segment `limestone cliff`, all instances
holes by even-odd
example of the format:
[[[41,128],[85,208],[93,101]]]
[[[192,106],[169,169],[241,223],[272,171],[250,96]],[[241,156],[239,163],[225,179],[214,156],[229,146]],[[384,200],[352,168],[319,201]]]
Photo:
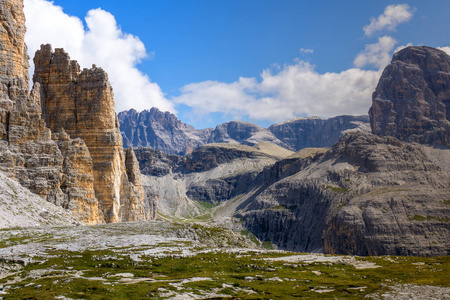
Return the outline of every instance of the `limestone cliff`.
[[[108,76],[104,70],[95,66],[90,69],[81,70],[77,62],[70,59],[69,55],[62,49],[57,49],[53,52],[50,45],[42,45],[41,49],[37,51],[34,59],[35,67],[34,82],[41,88],[43,117],[48,127],[54,132],[58,133],[63,130],[72,138],[79,138],[85,142],[89,150],[92,161],[95,195],[99,202],[99,206],[104,215],[106,222],[132,221],[149,219],[149,214],[144,210],[143,191],[139,178],[140,174],[132,162],[126,164],[126,159],[122,144],[118,120],[116,115],[112,88],[108,80]],[[130,152],[127,156],[132,160],[134,156]]]
[[[448,255],[450,227],[448,216],[450,212],[447,199],[450,186],[450,175],[432,162],[420,146],[409,145],[390,137],[380,137],[367,133],[357,132],[346,135],[327,153],[314,159],[301,159],[282,162],[286,167],[280,173],[275,165],[273,170],[265,170],[269,174],[280,175],[257,192],[249,195],[247,203],[241,206],[238,216],[242,218],[244,227],[254,233],[259,239],[271,241],[281,248],[298,251],[323,251],[327,253],[336,253],[358,255]]]
[[[373,103],[369,113],[373,134],[393,136],[405,141],[450,146],[450,56],[438,49],[423,46],[421,47],[408,47],[395,54],[390,65],[385,68],[373,96]]]
[[[10,177],[18,181],[23,186],[47,200],[71,210],[79,215],[82,222],[89,224],[96,224],[104,220],[98,208],[97,200],[94,196],[93,189],[92,163],[86,146],[83,141],[72,140],[61,136],[52,141],[52,134],[41,117],[41,98],[40,85],[36,84],[30,94],[28,80],[28,57],[24,41],[25,29],[25,19],[23,11],[23,4],[21,0],[9,0],[0,2],[0,50],[0,170]]]

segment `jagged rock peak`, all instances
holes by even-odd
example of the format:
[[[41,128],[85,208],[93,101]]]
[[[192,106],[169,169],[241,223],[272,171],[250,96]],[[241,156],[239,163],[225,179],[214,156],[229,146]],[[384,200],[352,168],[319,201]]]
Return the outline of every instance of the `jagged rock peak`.
[[[393,136],[405,141],[415,142],[427,144],[438,144],[450,146],[450,57],[443,51],[429,47],[422,46],[420,47],[408,47],[396,53],[393,57],[391,64],[386,67],[374,92],[372,106],[369,112],[372,130],[376,134],[386,136]]]
[[[130,159],[127,164],[122,144],[118,120],[115,111],[113,91],[106,72],[94,65],[89,69],[80,70],[80,67],[76,61],[70,60],[70,56],[62,49],[57,49],[53,52],[51,45],[43,45],[36,53],[34,60],[35,64],[35,73],[33,78],[36,84],[40,84],[41,90],[43,117],[50,129],[54,132],[59,132],[63,129],[71,138],[79,138],[83,140],[88,148],[92,159],[95,195],[99,202],[99,206],[107,222],[146,220],[149,215],[144,208],[143,190],[139,180],[140,174],[133,161],[133,154],[127,154]]]
[[[125,147],[151,147],[172,154],[178,154],[183,155],[192,152],[192,150],[204,144],[208,138],[212,129],[207,129],[197,130],[192,126],[183,123],[173,114],[169,112],[163,112],[156,108],[139,112],[133,109],[121,112],[118,115],[123,141]]]

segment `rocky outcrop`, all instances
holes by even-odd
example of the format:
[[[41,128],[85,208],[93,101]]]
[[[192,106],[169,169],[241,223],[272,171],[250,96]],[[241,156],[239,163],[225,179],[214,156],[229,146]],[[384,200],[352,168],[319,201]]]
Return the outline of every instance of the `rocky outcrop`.
[[[287,148],[287,146],[281,141],[270,131],[255,124],[250,123],[241,121],[232,121],[222,124],[218,125],[212,132],[210,137],[207,143],[233,143],[251,146],[255,145],[262,142],[269,142],[277,145],[283,147]]]
[[[28,57],[24,41],[25,29],[25,21],[22,1],[7,0],[0,3],[1,38],[0,65],[0,170],[10,177],[18,181],[21,185],[49,201],[75,212],[79,216],[81,221],[88,224],[96,224],[104,220],[98,209],[97,199],[93,195],[93,186],[92,163],[89,156],[89,152],[83,141],[69,139],[62,134],[52,139],[52,134],[42,119],[41,100],[41,86],[37,83],[29,94]]]
[[[118,117],[122,134],[124,147],[151,147],[169,154],[183,155],[191,152],[196,148],[204,144],[213,129],[197,130],[193,127],[183,123],[176,118],[176,116],[168,112],[162,112],[155,108],[152,109],[139,112],[133,109],[119,113]]]
[[[275,124],[269,127],[269,130],[291,150],[294,151],[298,151],[304,148],[315,148],[330,147],[336,143],[344,134],[353,131],[370,131],[368,116],[338,116],[327,119],[322,119],[317,117],[299,118],[279,124]]]
[[[251,231],[262,240],[269,240],[284,249],[299,251],[323,251],[327,253],[338,253],[358,255],[448,255],[450,226],[448,199],[448,193],[450,186],[450,174],[442,170],[427,157],[421,147],[405,144],[394,138],[384,138],[365,133],[353,133],[345,136],[326,154],[300,166],[293,176],[292,169],[279,180],[250,197],[251,201],[241,207],[238,216],[242,218],[244,227]]]
[[[118,120],[116,115],[112,88],[109,83],[107,73],[94,65],[91,69],[85,69],[81,71],[77,62],[71,60],[68,54],[62,49],[57,49],[53,52],[50,45],[43,45],[36,53],[34,60],[35,66],[34,82],[40,87],[43,118],[50,129],[56,133],[64,132],[72,138],[78,138],[84,141],[89,151],[92,161],[95,196],[98,200],[100,208],[107,222],[146,220],[150,216],[144,211],[143,191],[138,179],[140,175],[133,162],[126,163],[125,154],[123,150]],[[129,152],[127,158],[132,161],[135,157]]]
[[[158,211],[163,215],[182,217],[193,217],[204,211],[199,202],[206,202],[215,205],[244,193],[253,185],[256,177],[265,167],[271,165],[281,158],[262,152],[252,147],[233,144],[211,144],[199,148],[190,154],[183,157],[166,154],[160,151],[149,148],[135,149],[142,173],[146,199],[150,202],[158,201]]]
[[[380,135],[393,136],[404,141],[450,146],[450,56],[438,49],[423,46],[421,47],[408,47],[394,54],[391,64],[386,67],[381,77],[373,96],[373,103],[369,113],[373,133]]]

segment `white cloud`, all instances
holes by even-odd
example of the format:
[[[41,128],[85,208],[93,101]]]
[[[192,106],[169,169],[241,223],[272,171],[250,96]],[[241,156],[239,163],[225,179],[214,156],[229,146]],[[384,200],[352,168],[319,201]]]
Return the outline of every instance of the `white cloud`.
[[[389,36],[384,36],[379,38],[377,43],[371,44],[366,45],[365,50],[359,54],[357,56],[354,61],[354,65],[360,68],[365,66],[372,65],[379,69],[383,69],[387,65],[388,65],[391,59],[391,53],[397,43],[395,39]]]
[[[446,47],[439,47],[437,48],[445,52],[449,55],[450,55],[450,47],[448,46]]]
[[[400,4],[398,5],[390,5],[386,7],[384,13],[377,18],[372,17],[370,24],[363,27],[363,30],[366,36],[370,36],[374,33],[386,29],[392,31],[396,29],[399,24],[409,21],[412,17],[415,9],[410,8],[408,4]]]
[[[262,78],[259,82],[254,78],[240,78],[237,82],[227,83],[211,81],[189,84],[182,88],[182,95],[174,99],[178,103],[182,103],[193,108],[193,112],[199,116],[217,112],[223,113],[237,117],[245,115],[254,120],[264,120],[276,122],[302,115],[313,115],[327,117],[342,114],[366,114],[371,104],[371,96],[379,79],[380,73],[376,71],[366,71],[354,68],[338,73],[329,73],[321,74],[315,71],[314,67],[306,62],[297,60],[295,64],[286,65],[278,72],[274,74],[267,69],[262,72]]]
[[[313,54],[314,52],[314,50],[312,49],[308,49],[302,48],[298,51],[300,51],[300,53],[305,54]]]
[[[89,67],[93,64],[103,68],[108,73],[115,95],[116,110],[119,111],[132,108],[139,110],[147,109],[155,106],[163,110],[175,111],[173,104],[166,99],[160,87],[138,69],[137,65],[144,59],[148,57],[145,46],[138,37],[122,32],[118,26],[113,15],[101,9],[95,9],[88,12],[85,19],[87,28],[79,18],[65,14],[62,8],[53,4],[53,2],[42,0],[24,0],[27,30],[26,39],[30,56],[34,58],[34,52],[43,44],[50,43],[55,48],[64,48],[70,55],[72,59],[78,60],[82,68]]]

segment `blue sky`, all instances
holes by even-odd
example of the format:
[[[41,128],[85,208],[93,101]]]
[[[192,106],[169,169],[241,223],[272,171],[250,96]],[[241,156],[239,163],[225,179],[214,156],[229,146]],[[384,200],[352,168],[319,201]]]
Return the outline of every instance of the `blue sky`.
[[[450,0],[420,1],[335,1],[267,0],[223,1],[209,0],[187,1],[162,0],[125,2],[112,0],[106,1],[56,0],[52,3],[44,0],[25,0],[28,32],[27,41],[32,57],[39,44],[50,42],[55,47],[63,47],[86,68],[93,62],[107,70],[114,88],[118,111],[134,107],[140,110],[154,106],[174,112],[181,120],[199,128],[212,127],[219,123],[235,119],[250,121],[265,126],[295,117],[316,115],[326,117],[341,114],[366,114],[371,102],[370,97],[381,71],[395,50],[408,44],[441,47],[450,47]]]

